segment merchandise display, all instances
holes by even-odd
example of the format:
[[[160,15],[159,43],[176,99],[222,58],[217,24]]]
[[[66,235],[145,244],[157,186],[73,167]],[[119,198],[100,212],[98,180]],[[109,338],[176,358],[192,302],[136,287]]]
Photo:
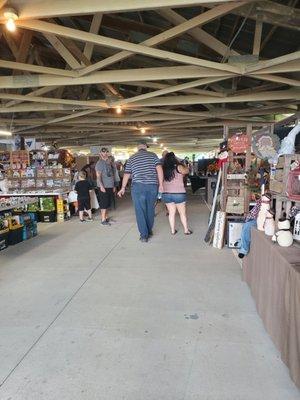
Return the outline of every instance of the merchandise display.
[[[300,242],[300,211],[297,211],[299,212],[295,215],[294,224],[293,235],[293,239]]]
[[[2,185],[2,192],[17,194],[36,194],[57,193],[69,191],[71,188],[71,172],[70,168],[64,167],[60,164],[52,162],[56,153],[57,159],[61,156],[61,152],[50,154],[42,150],[31,150],[30,152],[23,150],[11,151],[0,152],[0,166],[5,179],[5,184]],[[51,160],[49,164],[47,163]]]
[[[278,230],[272,238],[273,241],[278,243],[280,245],[278,246],[286,247],[290,247],[293,243],[293,236],[290,230],[290,222],[287,218],[282,220],[278,221]]]
[[[14,245],[20,242],[31,238],[37,236],[38,232],[37,225],[37,216],[36,212],[31,212],[28,210],[32,205],[37,204],[38,199],[34,198],[12,198],[6,199],[5,207],[4,208],[2,199],[0,199],[2,204],[0,207],[0,251],[3,250],[9,246]]]
[[[271,197],[270,195],[265,194],[261,196],[261,204],[257,219],[257,229],[261,231],[265,231],[265,223],[268,213],[270,209],[270,205]]]
[[[13,209],[23,209],[29,211],[33,211],[33,209],[38,202],[38,198],[36,197],[28,197],[24,196],[16,197],[1,197],[1,193],[0,196],[0,212]]]
[[[275,233],[275,227],[274,212],[271,210],[267,210],[265,215],[265,219],[264,228],[265,235],[270,236],[272,237]]]

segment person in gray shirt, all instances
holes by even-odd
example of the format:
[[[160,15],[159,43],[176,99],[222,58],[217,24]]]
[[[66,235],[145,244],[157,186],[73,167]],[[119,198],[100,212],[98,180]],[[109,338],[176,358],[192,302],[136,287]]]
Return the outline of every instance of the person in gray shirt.
[[[110,207],[112,198],[115,192],[115,179],[113,167],[109,159],[109,151],[107,148],[103,147],[100,152],[100,156],[98,161],[95,167],[97,178],[97,185],[99,194],[98,198],[101,216],[101,224],[104,226],[110,226],[108,215],[108,210]]]

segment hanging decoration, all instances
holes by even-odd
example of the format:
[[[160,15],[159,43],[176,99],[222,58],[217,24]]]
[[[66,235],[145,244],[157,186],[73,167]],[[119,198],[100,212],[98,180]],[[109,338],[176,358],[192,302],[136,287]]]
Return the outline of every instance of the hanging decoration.
[[[279,150],[280,141],[278,137],[272,133],[271,132],[263,131],[264,132],[259,132],[253,135],[252,139],[252,143],[253,151],[256,156],[261,159],[268,160],[273,159],[277,156],[278,148]]]
[[[218,163],[217,161],[218,167],[219,169],[223,167],[221,166],[228,161],[228,150],[227,152],[228,146],[228,142],[226,141],[224,141],[220,143],[219,148],[219,152],[217,157],[218,159]]]

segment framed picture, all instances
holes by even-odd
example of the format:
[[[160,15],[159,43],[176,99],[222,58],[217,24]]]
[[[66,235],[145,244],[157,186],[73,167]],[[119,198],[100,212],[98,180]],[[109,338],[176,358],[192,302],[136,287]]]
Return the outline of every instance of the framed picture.
[[[227,234],[227,244],[228,248],[239,248],[239,244],[241,236],[242,226],[243,228],[244,221],[240,220],[236,221],[230,221],[229,219],[228,223]]]

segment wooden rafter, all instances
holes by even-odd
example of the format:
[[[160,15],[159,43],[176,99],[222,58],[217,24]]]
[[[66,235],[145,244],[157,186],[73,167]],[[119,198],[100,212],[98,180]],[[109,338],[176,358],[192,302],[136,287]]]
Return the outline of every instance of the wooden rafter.
[[[49,18],[59,16],[83,15],[100,13],[124,12],[150,9],[150,10],[167,7],[197,6],[203,3],[206,4],[215,4],[216,0],[132,0],[116,0],[108,2],[107,1],[89,0],[53,0],[50,2],[40,2],[37,4],[34,0],[32,1],[28,0],[19,6],[19,16],[21,19],[44,18]],[[218,3],[225,3],[229,0],[218,0]]]
[[[222,136],[222,123],[238,127],[250,123],[259,128],[274,122],[273,114],[296,112],[300,103],[299,79],[300,63],[300,51],[290,42],[286,50],[278,45],[278,57],[267,59],[268,46],[273,46],[272,55],[276,47],[275,27],[284,27],[283,41],[288,29],[299,30],[299,10],[294,8],[296,0],[289,0],[288,7],[272,1],[152,0],[115,0],[111,2],[100,2],[96,0],[54,0],[50,3],[27,0],[18,4],[19,28],[14,35],[4,30],[0,45],[7,50],[0,63],[2,74],[0,78],[0,123],[9,124],[13,113],[13,129],[22,135],[43,137],[46,141],[56,140],[61,144],[83,143],[87,145],[101,143],[131,143],[141,136],[140,127],[147,127],[146,136],[155,134],[166,143],[201,143],[202,147],[210,146]],[[240,18],[234,31],[240,33],[233,46],[229,36],[233,18],[232,13]],[[250,36],[248,28],[252,29],[253,42],[242,44],[243,32]],[[132,13],[120,15],[110,13],[139,10],[143,11],[136,20]],[[266,22],[274,25],[266,36],[262,29]],[[185,12],[181,7],[192,7],[197,4],[205,6]],[[122,105],[123,114],[117,115],[114,108]],[[150,17],[149,9],[157,11]]]
[[[223,71],[235,73],[240,73],[239,68],[226,64],[222,64],[215,62],[213,62],[198,58],[149,47],[144,45],[131,43],[116,39],[110,38],[95,34],[61,26],[42,21],[34,20],[17,20],[17,25],[24,28],[45,33],[50,33],[67,37],[76,40],[93,43],[93,44],[113,48],[120,50],[126,50],[133,53],[142,54],[148,56],[165,60],[176,61],[174,62],[190,65],[200,66]]]

